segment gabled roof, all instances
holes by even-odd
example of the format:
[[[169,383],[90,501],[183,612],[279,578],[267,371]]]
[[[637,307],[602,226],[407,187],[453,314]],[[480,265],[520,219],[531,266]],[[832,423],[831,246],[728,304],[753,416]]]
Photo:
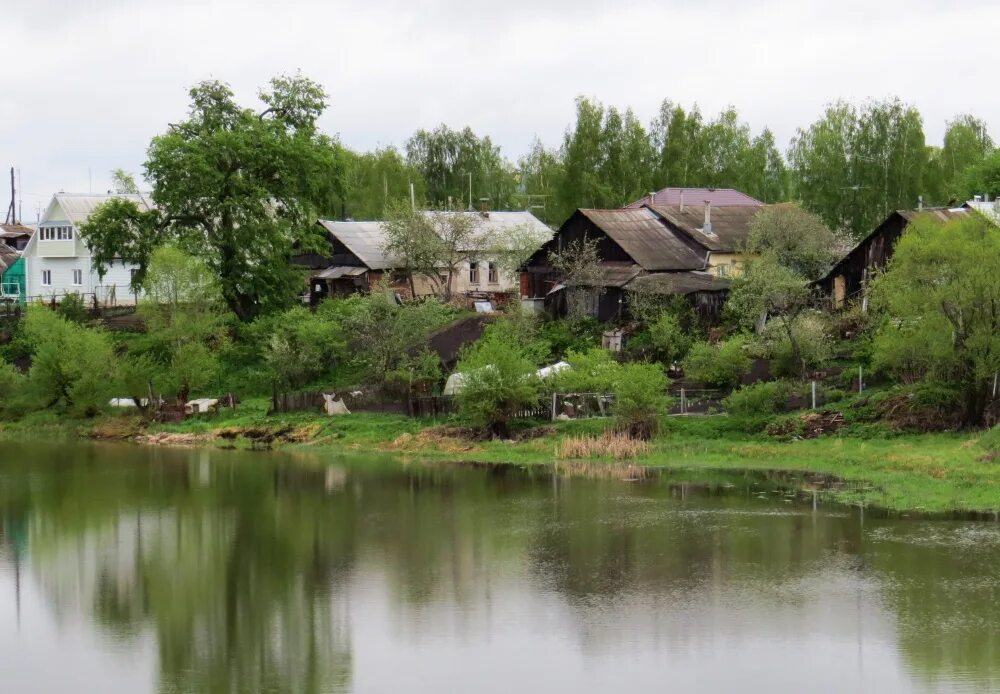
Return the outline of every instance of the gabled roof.
[[[388,241],[381,221],[341,221],[319,220],[319,224],[331,235],[339,241],[370,269],[389,269],[402,267],[402,259],[387,255],[383,249]],[[434,214],[457,215],[476,215],[480,233],[494,235],[501,240],[516,228],[523,229],[536,238],[539,247],[552,236],[552,230],[528,211],[492,211],[481,216],[479,212],[454,211],[439,213],[424,212],[428,215]]]
[[[669,206],[682,205],[702,206],[707,199],[713,206],[745,206],[758,207],[765,204],[740,191],[730,188],[713,188],[709,187],[699,188],[667,187],[653,194],[651,199],[648,195],[628,205],[629,209],[651,204],[655,206],[660,205]]]
[[[134,201],[141,211],[150,211],[154,206],[150,196],[141,194],[104,194],[100,195],[86,194],[56,193],[54,199],[65,214],[65,219],[59,219],[53,221],[68,221],[76,225],[84,223],[98,207],[111,199],[117,198]]]
[[[578,211],[616,243],[640,266],[647,271],[670,270],[688,270],[703,269],[707,263],[707,253],[700,253],[666,227],[657,215],[646,208],[582,209]]]
[[[896,217],[902,217],[908,224],[920,217],[929,216],[943,222],[959,217],[963,217],[971,213],[969,208],[925,208],[918,210],[897,210],[890,213],[879,225],[856,244],[839,260],[835,263],[825,275],[813,284],[818,284],[826,282],[839,273],[844,264],[860,252]]]
[[[712,251],[729,253],[741,250],[749,234],[750,223],[762,206],[711,206],[711,233],[704,232],[705,210],[704,205],[694,206],[686,204],[682,209],[678,206],[654,206],[650,208],[672,226],[684,233],[699,244]]]

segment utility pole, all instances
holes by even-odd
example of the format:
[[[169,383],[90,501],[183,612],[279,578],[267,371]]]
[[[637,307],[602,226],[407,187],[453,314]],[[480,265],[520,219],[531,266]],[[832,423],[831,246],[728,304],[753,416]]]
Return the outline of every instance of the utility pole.
[[[472,184],[472,173],[470,172],[468,173],[469,183],[469,201],[468,210],[471,211],[473,210]]]
[[[5,224],[17,224],[16,203],[15,172],[13,165],[10,170],[10,180],[11,200],[8,209],[5,221]]]

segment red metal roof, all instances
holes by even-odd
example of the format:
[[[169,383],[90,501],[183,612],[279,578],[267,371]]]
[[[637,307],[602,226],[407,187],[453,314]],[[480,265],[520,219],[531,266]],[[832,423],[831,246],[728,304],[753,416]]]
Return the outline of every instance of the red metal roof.
[[[730,188],[693,188],[669,187],[656,192],[653,196],[652,204],[659,206],[679,206],[683,201],[683,205],[703,206],[707,199],[713,206],[761,206],[765,204],[740,191]],[[637,208],[652,203],[648,195],[626,206],[628,208]]]

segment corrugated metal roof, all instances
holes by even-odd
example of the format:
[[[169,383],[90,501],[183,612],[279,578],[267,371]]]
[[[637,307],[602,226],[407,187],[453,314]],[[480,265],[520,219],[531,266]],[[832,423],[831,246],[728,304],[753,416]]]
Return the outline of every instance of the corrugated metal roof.
[[[365,222],[320,220],[320,224],[332,235],[345,245],[349,250],[371,269],[389,269],[399,267],[403,264],[401,259],[386,255],[383,249],[388,241],[381,221],[363,221]],[[476,212],[454,212],[438,213],[426,212],[428,216],[435,214],[456,215],[474,215],[477,219],[478,227],[482,235],[490,235],[502,239],[516,228],[521,228],[537,238],[539,247],[552,236],[552,230],[528,211],[491,211],[485,217]]]
[[[669,230],[657,216],[647,208],[622,208],[608,210],[584,209],[578,210],[613,240],[639,265],[648,271],[703,269],[706,265],[707,254],[697,252],[687,243]]]
[[[761,207],[741,205],[733,206],[712,206],[711,211],[712,234],[704,232],[705,205],[693,206],[685,205],[682,211],[679,206],[654,206],[650,208],[679,230],[685,233],[698,243],[715,252],[738,252],[744,245],[749,233],[750,223]]]
[[[101,195],[83,194],[57,193],[55,198],[68,219],[61,219],[52,221],[71,221],[75,226],[85,222],[94,211],[101,205],[111,199],[117,198],[134,201],[141,211],[148,211],[154,207],[151,197],[147,195],[125,194],[105,194]]]
[[[383,249],[388,241],[381,222],[374,221],[362,222],[344,222],[324,220],[319,220],[320,224],[333,236],[345,246],[362,262],[370,269],[389,269],[401,266],[403,261],[395,257],[387,255]]]
[[[708,200],[714,206],[761,206],[763,203],[740,191],[730,188],[699,188],[667,187],[655,193],[652,202],[648,195],[628,205],[629,208],[636,208],[651,204],[656,205],[672,206],[682,204],[686,205],[701,206]]]
[[[728,290],[730,286],[730,281],[707,272],[693,271],[683,272],[655,273],[638,276],[626,286],[631,289],[639,290],[658,294],[685,295],[697,292],[707,292]]]

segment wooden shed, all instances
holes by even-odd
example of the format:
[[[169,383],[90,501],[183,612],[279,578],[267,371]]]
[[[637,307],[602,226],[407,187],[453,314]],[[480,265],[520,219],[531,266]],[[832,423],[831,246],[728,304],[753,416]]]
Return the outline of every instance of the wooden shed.
[[[969,214],[969,210],[965,208],[925,208],[921,210],[898,210],[893,212],[877,227],[856,245],[822,278],[814,283],[820,292],[832,300],[834,307],[838,308],[857,298],[863,298],[869,282],[877,272],[885,268],[892,256],[896,244],[911,222],[921,215],[931,216],[942,221]]]

